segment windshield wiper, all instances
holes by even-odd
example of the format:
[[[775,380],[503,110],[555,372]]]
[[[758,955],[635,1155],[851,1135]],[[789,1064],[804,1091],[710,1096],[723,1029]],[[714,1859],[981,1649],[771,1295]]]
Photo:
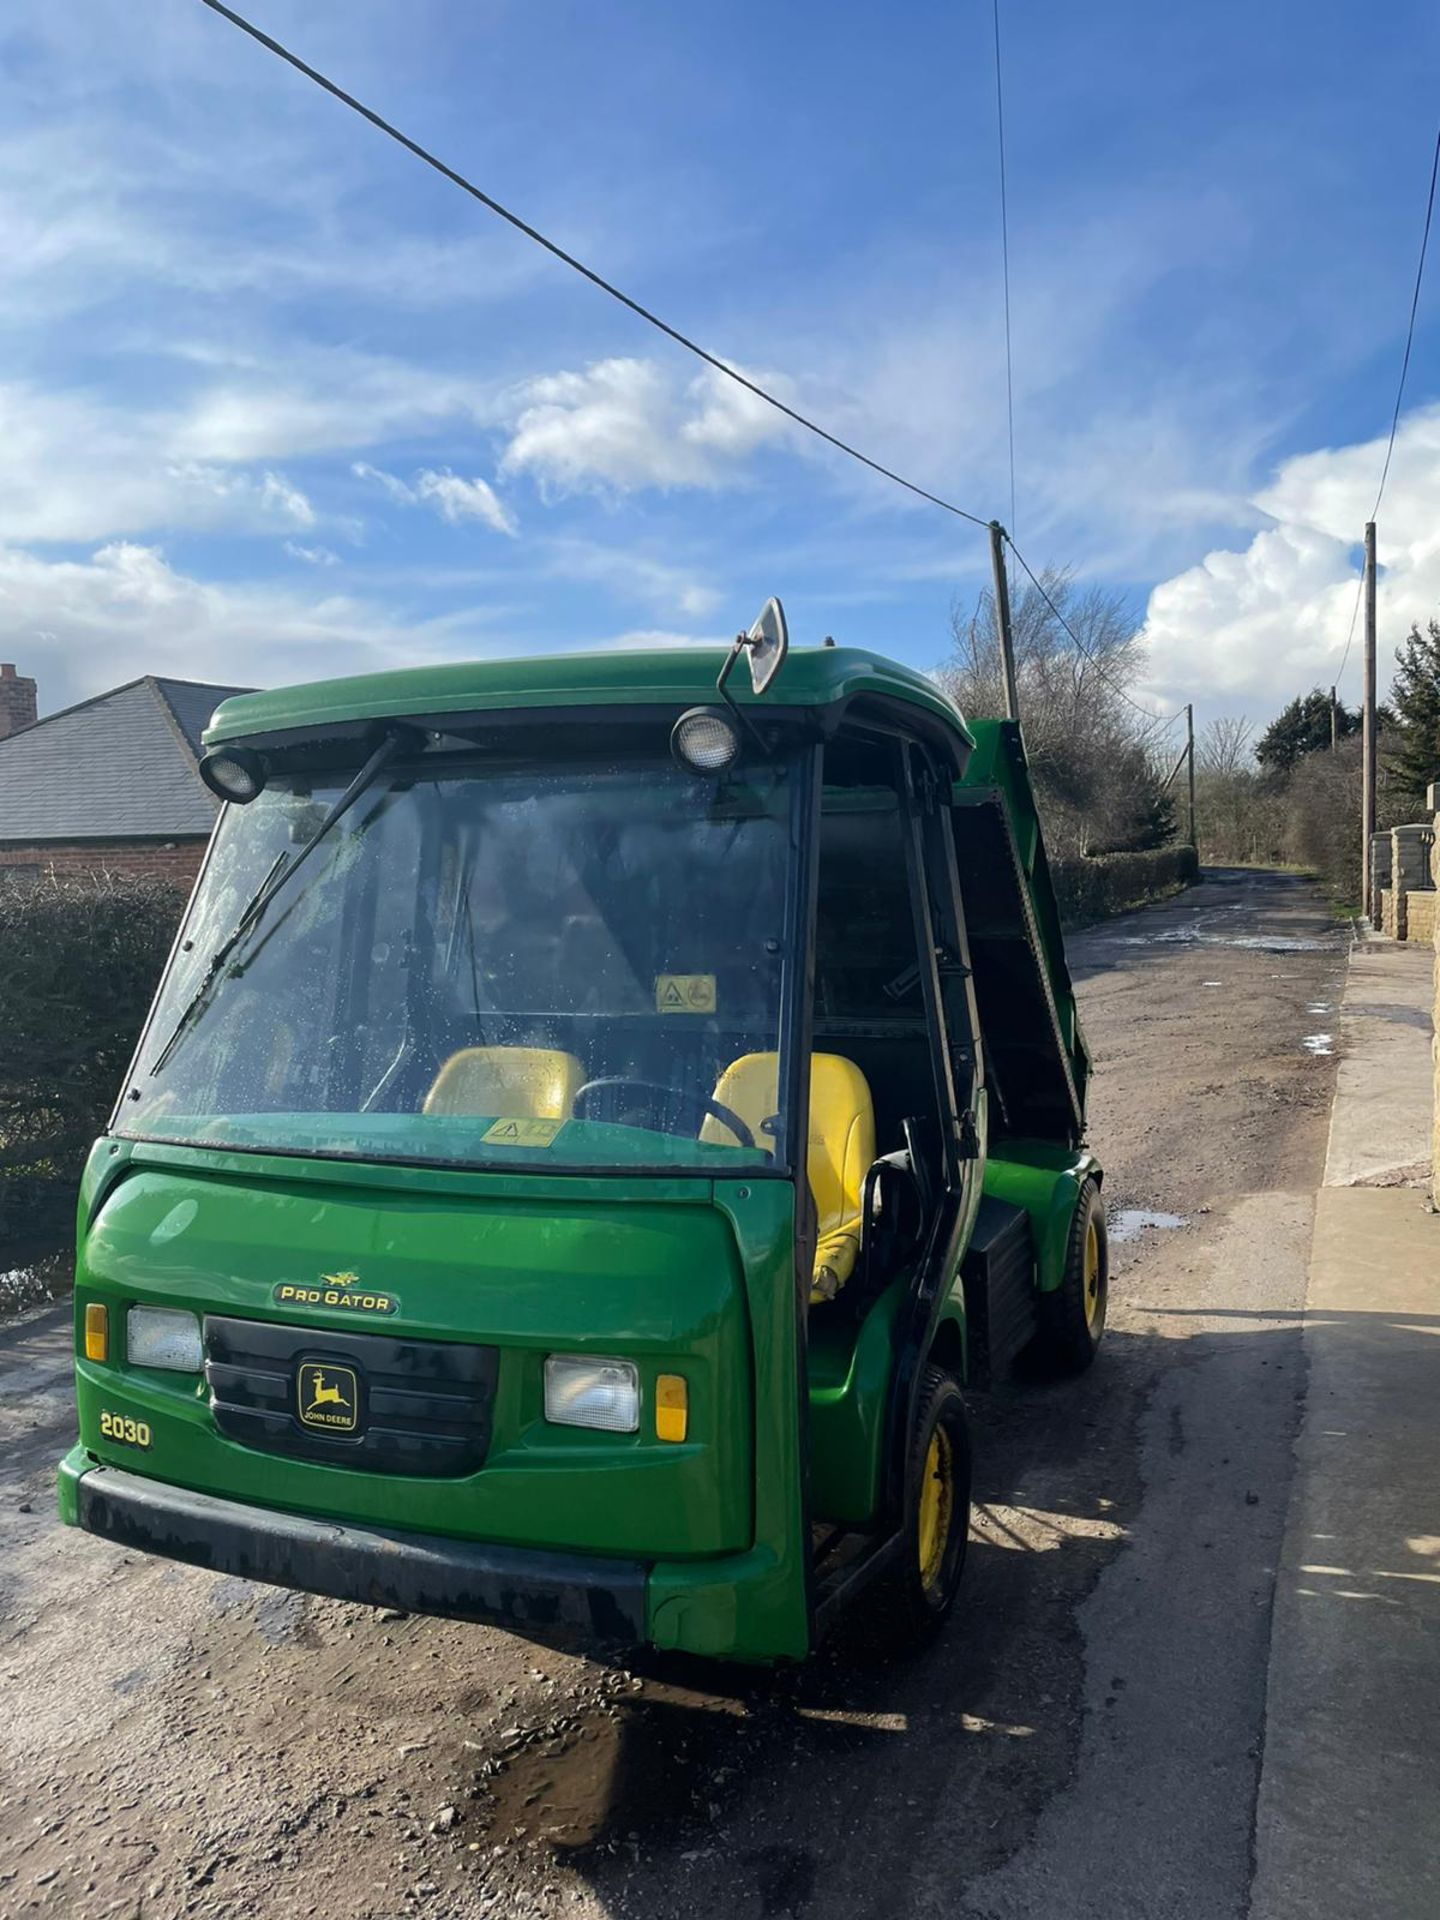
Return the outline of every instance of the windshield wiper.
[[[164,1068],[180,1039],[206,1003],[230,957],[261,920],[280,889],[411,739],[407,731],[398,729],[387,734],[292,859],[281,852],[242,911],[231,933],[212,953],[199,986],[181,1012],[149,1070],[152,1077]]]

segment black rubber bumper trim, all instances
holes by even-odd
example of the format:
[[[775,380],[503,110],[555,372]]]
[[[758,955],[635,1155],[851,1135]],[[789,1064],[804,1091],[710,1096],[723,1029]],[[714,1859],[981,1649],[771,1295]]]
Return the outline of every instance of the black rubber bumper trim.
[[[646,1567],[638,1562],[460,1541],[449,1537],[361,1527],[280,1512],[177,1487],[109,1467],[97,1467],[83,1474],[77,1487],[80,1526],[118,1544],[251,1580],[376,1606],[499,1625],[538,1639],[568,1639],[591,1644],[635,1644],[644,1638]]]

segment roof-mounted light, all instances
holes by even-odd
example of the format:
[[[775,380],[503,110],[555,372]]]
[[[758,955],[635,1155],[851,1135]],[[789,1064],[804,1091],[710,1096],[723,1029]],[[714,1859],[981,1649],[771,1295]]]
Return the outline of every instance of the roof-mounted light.
[[[689,710],[675,723],[671,738],[672,750],[678,760],[691,771],[713,775],[722,772],[736,759],[739,747],[738,731],[728,715],[713,708],[700,707]]]
[[[266,782],[264,764],[259,755],[251,749],[235,746],[220,748],[206,754],[199,763],[200,776],[211,792],[221,801],[242,805],[254,800],[264,789]]]

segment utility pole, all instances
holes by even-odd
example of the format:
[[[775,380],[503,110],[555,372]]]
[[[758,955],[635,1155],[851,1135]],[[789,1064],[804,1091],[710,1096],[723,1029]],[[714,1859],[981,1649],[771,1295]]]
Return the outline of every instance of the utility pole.
[[[1020,718],[1008,582],[1005,560],[1005,531],[997,520],[989,523],[996,620],[1004,679],[1006,718],[1018,722]]]
[[[1335,752],[1338,742],[1337,688],[1332,685],[1330,692],[1330,751]]]
[[[1193,705],[1187,702],[1186,713],[1187,738],[1188,799],[1189,845],[1198,851],[1198,844],[1196,836],[1196,808],[1195,799],[1196,783],[1193,715]]]
[[[1375,829],[1376,799],[1376,527],[1373,521],[1366,524],[1364,537],[1364,650],[1362,728],[1362,910],[1373,922],[1379,903],[1372,899],[1371,870],[1371,842]]]

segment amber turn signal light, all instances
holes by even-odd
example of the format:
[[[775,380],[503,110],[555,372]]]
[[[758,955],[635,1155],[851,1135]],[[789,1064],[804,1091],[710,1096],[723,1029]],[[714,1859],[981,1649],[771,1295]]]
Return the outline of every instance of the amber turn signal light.
[[[655,1425],[657,1439],[665,1442],[678,1443],[686,1441],[688,1426],[688,1389],[684,1377],[672,1374],[662,1374],[657,1377],[655,1397]]]
[[[105,1361],[108,1357],[108,1311],[106,1306],[99,1302],[90,1302],[85,1306],[84,1325],[84,1342],[86,1358],[93,1361]]]

